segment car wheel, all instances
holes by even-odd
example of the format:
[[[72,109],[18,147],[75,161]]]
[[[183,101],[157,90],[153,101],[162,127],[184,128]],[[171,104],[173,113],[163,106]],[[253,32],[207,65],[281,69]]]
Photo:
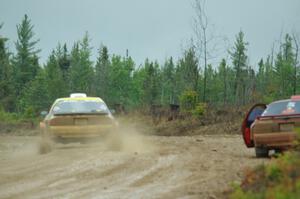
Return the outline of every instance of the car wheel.
[[[267,157],[268,157],[269,153],[269,150],[267,148],[261,147],[255,147],[255,151],[256,157],[260,158]]]

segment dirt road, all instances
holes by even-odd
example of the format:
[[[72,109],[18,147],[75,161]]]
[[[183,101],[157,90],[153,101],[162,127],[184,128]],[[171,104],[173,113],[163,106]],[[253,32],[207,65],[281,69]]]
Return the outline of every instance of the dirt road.
[[[255,159],[253,150],[246,149],[240,136],[218,136],[169,137],[149,136],[128,138],[120,151],[109,148],[105,142],[85,144],[56,144],[50,153],[41,155],[38,150],[39,137],[28,137],[22,136],[16,137],[0,136],[0,198],[139,198],[220,198],[224,190],[230,187],[231,182],[240,180],[245,167],[251,167],[269,160]]]

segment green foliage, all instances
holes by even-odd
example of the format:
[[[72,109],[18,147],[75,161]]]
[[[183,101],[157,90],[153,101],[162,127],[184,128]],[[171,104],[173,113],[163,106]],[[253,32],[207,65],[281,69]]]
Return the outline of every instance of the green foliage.
[[[17,31],[18,39],[16,43],[15,42],[17,52],[13,59],[14,71],[15,75],[14,78],[14,82],[16,86],[16,94],[17,96],[21,94],[25,85],[34,79],[40,69],[38,61],[37,53],[41,50],[36,50],[35,47],[39,40],[34,40],[35,33],[33,31],[33,26],[27,15],[25,15],[23,20],[22,20],[21,24],[17,25]]]
[[[13,69],[9,59],[10,54],[9,53],[6,46],[6,43],[8,39],[3,37],[0,34],[0,107],[1,107],[7,111],[13,111],[14,109],[14,94],[13,73]],[[2,26],[3,25],[0,25],[0,31]]]
[[[198,103],[195,108],[192,112],[192,113],[195,117],[200,118],[206,113],[207,109],[207,104],[205,103]]]
[[[275,182],[279,181],[282,176],[282,172],[278,166],[273,164],[271,165],[268,167],[267,166],[266,173],[267,177],[268,175],[268,180],[274,182]]]
[[[179,95],[183,92],[187,90],[192,90],[196,91],[198,88],[199,80],[199,76],[198,61],[194,47],[192,47],[187,49],[184,53],[183,58],[180,59],[177,66],[176,71],[176,82],[177,94],[179,94]]]
[[[170,57],[165,63],[162,68],[161,75],[162,86],[161,97],[161,104],[166,105],[175,103],[175,76],[175,68],[172,57]]]
[[[300,189],[296,187],[298,187],[300,183],[300,172],[299,174],[300,166],[300,158],[299,153],[288,153],[278,158],[279,159],[274,162],[269,165],[264,167],[260,167],[253,171],[247,174],[243,182],[241,187],[235,187],[233,192],[230,197],[231,199],[244,198],[246,199],[251,198],[264,198],[268,199],[269,198],[284,199],[288,198],[295,199],[300,197]],[[262,174],[254,178],[252,177],[258,173]]]
[[[247,89],[246,87],[250,84],[247,81],[249,73],[247,64],[248,58],[246,54],[247,48],[248,43],[244,41],[244,34],[241,30],[236,37],[236,41],[233,48],[229,53],[231,57],[235,74],[234,87],[234,93],[235,101],[239,104],[245,104],[246,102]]]
[[[115,104],[125,104],[129,105],[130,104],[130,100],[131,94],[133,90],[132,78],[132,74],[134,67],[134,63],[131,57],[125,58],[123,58],[119,56],[114,55],[113,57],[112,55],[111,66],[111,70],[109,74],[109,89],[108,96],[110,97],[108,103]]]
[[[108,100],[109,90],[109,81],[111,70],[111,64],[109,59],[108,50],[106,46],[101,46],[100,50],[99,48],[99,53],[95,67],[95,92],[96,96],[100,96],[105,100],[107,101]]]
[[[160,85],[160,78],[159,74],[160,72],[158,63],[156,61],[155,63],[151,62],[150,63],[148,59],[146,59],[144,68],[145,72],[144,80],[143,85],[143,100],[145,105],[154,105],[159,103]]]
[[[282,43],[283,47],[277,55],[277,59],[275,61],[275,68],[274,68],[276,79],[276,85],[277,85],[279,89],[278,93],[278,97],[287,97],[293,94],[293,86],[295,77],[294,76],[294,64],[295,56],[293,51],[292,40],[291,36],[287,34],[285,38],[283,45]]]
[[[20,122],[20,120],[21,122],[23,118],[20,114],[7,112],[0,108],[0,121],[7,124],[15,124]]]
[[[47,63],[44,68],[45,74],[46,88],[45,92],[47,92],[49,96],[49,100],[52,101],[53,101],[58,98],[66,95],[66,86],[64,86],[65,84],[63,77],[63,73],[62,72],[59,64],[58,59],[55,54],[55,51],[53,51],[48,60]]]
[[[196,91],[185,91],[180,97],[180,102],[181,110],[184,112],[192,113],[195,109],[197,105],[198,101],[198,95]]]
[[[101,45],[95,65],[91,60],[92,49],[90,45],[90,39],[87,32],[80,41],[76,41],[69,52],[66,45],[58,45],[50,54],[45,64],[41,67],[38,56],[39,50],[35,48],[39,40],[35,38],[34,27],[26,14],[17,28],[18,39],[15,43],[16,54],[9,53],[6,46],[7,38],[0,36],[0,106],[7,112],[16,112],[31,115],[35,115],[42,110],[47,109],[56,98],[68,96],[71,92],[82,92],[101,97],[110,105],[120,104],[128,108],[143,108],[158,105],[181,104],[183,110],[197,117],[201,117],[206,111],[206,104],[215,106],[240,105],[248,103],[265,102],[269,103],[277,99],[288,98],[300,89],[299,68],[295,43],[291,36],[287,34],[281,43],[279,52],[274,52],[265,59],[261,59],[256,70],[254,66],[250,66],[247,54],[248,43],[245,42],[244,33],[240,31],[233,46],[229,52],[230,61],[223,58],[217,66],[205,61],[205,71],[200,71],[204,63],[199,63],[198,52],[194,43],[184,50],[182,55],[176,60],[171,57],[166,59],[165,63],[160,65],[157,61],[146,59],[144,63],[139,65],[129,56],[109,55],[108,47]]]
[[[235,186],[233,191],[230,196],[231,199],[236,199],[241,198],[250,199],[254,198],[269,199],[293,199],[300,198],[300,150],[296,146],[295,151],[287,152],[279,156],[280,157],[267,165],[263,165],[256,168],[247,172],[241,186]],[[299,134],[300,134],[299,128],[298,130]]]
[[[91,94],[92,92],[92,85],[94,77],[94,73],[93,64],[91,60],[90,61],[91,52],[91,48],[89,45],[89,39],[90,41],[88,34],[86,33],[82,40],[78,42],[75,43],[73,47],[71,52],[70,65],[70,84],[71,92],[86,92],[87,94]]]
[[[18,104],[19,108],[20,111],[24,113],[31,118],[35,116],[36,117],[39,115],[40,111],[49,109],[50,104],[51,105],[52,101],[49,100],[49,94],[47,88],[47,82],[46,75],[44,71],[40,71],[39,73],[33,81],[31,81],[23,91],[21,95],[21,97]]]

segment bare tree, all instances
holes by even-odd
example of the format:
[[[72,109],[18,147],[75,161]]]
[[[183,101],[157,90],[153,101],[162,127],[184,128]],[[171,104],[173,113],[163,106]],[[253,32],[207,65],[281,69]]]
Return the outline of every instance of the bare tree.
[[[198,43],[198,47],[200,51],[200,58],[202,54],[203,55],[204,63],[204,69],[203,96],[203,100],[205,103],[206,99],[206,93],[207,73],[207,37],[208,19],[204,9],[205,5],[205,1],[195,0],[194,7],[196,14],[195,12],[196,15],[194,19],[194,31],[196,35]]]
[[[220,52],[219,45],[224,42],[224,44],[227,40],[227,38],[220,36],[216,36],[216,34],[214,34],[214,26],[210,24],[205,10],[206,2],[205,0],[195,0],[193,5],[195,12],[193,27],[194,32],[196,39],[196,46],[200,57],[199,58],[199,62],[204,62],[204,67],[203,90],[203,100],[205,103],[207,94],[206,92],[207,90],[207,71],[208,61],[214,59],[218,56],[218,52]],[[213,55],[209,52],[214,52],[214,55]],[[226,53],[227,49],[223,51]]]

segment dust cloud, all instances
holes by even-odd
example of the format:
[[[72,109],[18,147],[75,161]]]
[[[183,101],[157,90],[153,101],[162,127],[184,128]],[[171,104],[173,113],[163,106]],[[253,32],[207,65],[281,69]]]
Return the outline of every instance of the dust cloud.
[[[92,139],[80,139],[69,141],[63,144],[54,142],[50,138],[46,137],[42,137],[37,143],[33,143],[33,145],[38,145],[34,147],[34,153],[47,154],[51,152],[56,149],[60,149],[88,147],[98,148],[99,151],[112,151],[126,153],[144,153],[155,152],[156,148],[154,143],[149,141],[149,136],[144,135],[140,132],[142,132],[143,125],[134,125],[129,122],[123,121],[113,130],[105,135]]]
[[[133,153],[131,152],[137,153],[141,153],[154,152],[156,149],[155,144],[151,142],[147,138],[147,136],[143,135],[139,129],[131,124],[124,122],[122,122],[116,129],[116,130],[108,134],[106,138],[104,143],[108,149],[110,149],[114,151],[126,152]]]

